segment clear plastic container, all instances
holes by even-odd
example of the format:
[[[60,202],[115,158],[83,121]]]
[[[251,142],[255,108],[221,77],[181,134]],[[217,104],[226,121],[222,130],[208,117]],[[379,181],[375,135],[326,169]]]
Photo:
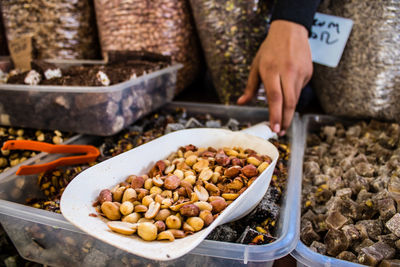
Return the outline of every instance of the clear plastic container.
[[[173,99],[176,82],[177,70],[182,67],[181,63],[170,66],[115,85],[98,87],[64,86],[48,86],[40,85],[36,86],[7,84],[0,84],[0,124],[41,129],[47,129],[105,136],[115,134],[138,119],[151,112]],[[61,67],[84,64],[101,64],[103,61],[52,61]]]
[[[145,266],[223,266],[227,265],[238,266],[249,263],[265,266],[272,266],[274,259],[280,258],[290,253],[295,247],[299,238],[301,174],[302,167],[300,154],[302,148],[299,144],[301,131],[299,119],[296,113],[293,124],[288,134],[292,152],[289,163],[287,190],[284,194],[282,201],[280,218],[278,222],[277,233],[278,239],[271,244],[257,246],[206,240],[188,254],[174,261],[158,262],[144,259],[115,248],[89,236],[66,221],[62,215],[22,205],[26,198],[42,196],[36,184],[36,176],[19,176],[11,175],[0,180],[0,222],[23,258],[53,266],[63,266],[67,264],[75,266],[119,266],[124,265]],[[174,110],[178,107],[185,107],[189,114],[200,114],[209,113],[215,117],[222,119],[232,117],[240,121],[259,122],[268,119],[268,111],[262,108],[240,107],[206,104],[175,103],[167,104],[166,109]],[[78,140],[78,143],[96,143],[96,138],[86,136]],[[50,161],[58,156],[50,155],[43,158],[42,162]]]
[[[330,266],[354,267],[361,266],[365,266],[355,263],[338,259],[317,253],[308,248],[300,239],[297,244],[296,249],[291,252],[291,254],[297,261],[297,266],[323,267]],[[343,120],[339,118],[334,116],[324,115],[307,115],[302,118],[303,121],[302,126],[302,140],[301,142],[302,150],[301,154],[303,159],[303,157],[307,136],[310,132],[314,132],[320,129],[321,126],[328,125],[333,125],[338,122],[342,122],[344,125],[348,125],[353,124],[356,120]]]

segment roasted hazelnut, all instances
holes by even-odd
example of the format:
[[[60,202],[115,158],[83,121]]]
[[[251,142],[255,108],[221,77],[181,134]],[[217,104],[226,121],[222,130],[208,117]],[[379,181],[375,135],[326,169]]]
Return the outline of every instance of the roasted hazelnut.
[[[212,211],[206,210],[202,210],[199,215],[199,216],[204,222],[205,226],[207,226],[211,224],[213,222],[214,218],[211,212]]]
[[[244,175],[249,178],[253,177],[258,175],[258,171],[257,169],[254,165],[250,164],[247,165],[242,168],[242,171],[243,175]]]
[[[159,234],[160,233],[162,232],[165,231],[166,227],[165,223],[162,221],[157,221],[154,223],[157,228]]]
[[[153,180],[151,179],[147,179],[144,183],[144,188],[148,190],[150,190],[153,186]],[[154,177],[153,179],[155,179]]]
[[[145,182],[143,177],[139,176],[132,175],[134,176],[132,176],[131,187],[134,189],[142,188],[144,186],[144,182]]]
[[[198,216],[200,212],[200,208],[193,204],[189,204],[182,206],[179,211],[181,215],[188,217],[194,217]]]
[[[212,212],[214,213],[218,213],[225,209],[227,205],[226,200],[222,198],[223,199],[216,199],[210,202],[210,203],[212,206],[213,207]]]
[[[164,187],[169,190],[175,190],[180,185],[180,181],[181,181],[176,175],[172,175],[165,178],[164,185]]]
[[[112,194],[110,190],[109,189],[105,189],[101,191],[98,198],[99,203],[102,204],[107,201],[112,202]]]
[[[234,178],[234,177],[238,176],[241,170],[241,167],[239,166],[233,166],[229,168],[224,171],[224,175],[230,178]]]

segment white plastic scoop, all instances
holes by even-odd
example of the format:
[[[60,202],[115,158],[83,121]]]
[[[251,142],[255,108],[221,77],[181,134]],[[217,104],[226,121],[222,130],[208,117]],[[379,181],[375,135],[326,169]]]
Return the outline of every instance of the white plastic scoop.
[[[197,246],[217,226],[240,218],[248,214],[262,199],[268,188],[279,153],[273,144],[257,136],[271,137],[274,135],[266,124],[259,124],[240,132],[234,132],[222,129],[190,129],[177,131],[163,136],[87,169],[74,178],[63,193],[61,200],[61,210],[64,217],[77,227],[89,234],[109,244],[126,251],[148,259],[165,261],[177,258],[187,253]],[[224,210],[210,226],[187,237],[170,242],[166,241],[145,241],[136,236],[125,236],[111,231],[106,224],[107,220],[99,216],[93,217],[88,215],[96,212],[92,204],[96,199],[102,189],[111,188],[123,181],[130,175],[134,174],[139,175],[147,173],[156,161],[167,158],[173,152],[177,151],[180,146],[192,144],[198,147],[212,147],[216,148],[235,147],[250,148],[261,154],[269,155],[273,160],[269,167],[255,180],[249,188]]]

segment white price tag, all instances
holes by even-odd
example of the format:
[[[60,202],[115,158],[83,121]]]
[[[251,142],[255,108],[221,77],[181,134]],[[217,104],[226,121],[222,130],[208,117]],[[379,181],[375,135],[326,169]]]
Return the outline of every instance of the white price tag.
[[[312,55],[313,62],[332,67],[337,67],[349,36],[354,22],[350,19],[319,13],[315,14],[313,25],[311,29],[311,35],[309,39]]]

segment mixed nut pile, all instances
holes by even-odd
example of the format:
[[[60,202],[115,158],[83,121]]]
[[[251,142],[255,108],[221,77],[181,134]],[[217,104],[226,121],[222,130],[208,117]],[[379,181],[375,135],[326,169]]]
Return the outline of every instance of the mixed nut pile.
[[[59,144],[65,141],[65,140],[72,135],[70,134],[63,133],[57,130],[55,131],[47,131],[37,130],[25,128],[19,128],[2,126],[0,129],[0,149],[6,141],[11,140],[30,140],[39,141],[56,144]],[[15,166],[28,159],[36,155],[39,153],[35,151],[19,150],[0,150],[0,173],[6,171],[10,168]]]
[[[159,160],[147,175],[138,176],[132,175],[111,190],[105,189],[101,191],[95,205],[101,215],[112,221],[107,224],[112,231],[127,235],[132,235],[137,231],[138,236],[147,241],[160,240],[172,241],[176,238],[180,238],[198,231],[211,224],[220,213],[253,183],[256,178],[273,162],[269,156],[259,154],[253,150],[240,148],[230,148],[216,149],[211,147],[207,148],[198,148],[193,145],[187,145],[174,152],[165,160]]]
[[[288,175],[288,163],[290,150],[285,139],[278,140],[270,140],[278,149],[280,156],[276,165],[272,179],[267,193],[257,207],[248,215],[242,219],[235,222],[219,226],[208,236],[208,239],[230,242],[234,242],[246,244],[266,244],[274,241],[276,236],[275,232],[279,224],[280,207],[281,197],[285,190],[286,182]],[[248,123],[243,124],[232,118],[223,121],[212,116],[208,115],[198,115],[191,117],[185,109],[177,109],[174,111],[167,111],[163,110],[146,117],[132,126],[118,134],[110,137],[101,138],[99,143],[101,155],[96,162],[100,162],[109,158],[117,155],[172,131],[185,128],[204,127],[224,127],[235,131],[250,126]],[[90,165],[80,165],[61,168],[38,175],[38,184],[41,191],[45,194],[46,198],[38,199],[28,199],[27,204],[37,208],[43,209],[59,213],[60,211],[59,205],[61,196],[67,184],[78,174]]]
[[[387,123],[372,121],[368,123],[360,122],[346,127],[340,123],[330,126],[323,126],[319,132],[308,136],[304,159],[303,190],[301,229],[301,240],[314,251],[340,259],[368,265],[394,266],[399,263],[400,257],[400,170],[399,166],[400,148],[400,125],[396,123]]]

